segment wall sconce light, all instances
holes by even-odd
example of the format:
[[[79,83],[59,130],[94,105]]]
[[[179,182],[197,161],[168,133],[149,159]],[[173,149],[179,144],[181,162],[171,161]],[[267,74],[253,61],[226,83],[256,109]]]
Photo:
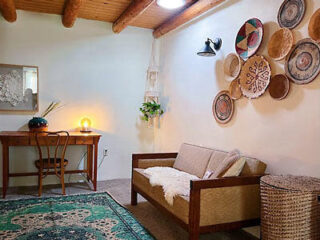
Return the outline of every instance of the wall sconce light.
[[[214,48],[216,51],[220,50],[222,44],[222,40],[221,38],[217,38],[213,41],[209,37],[205,43],[205,45],[197,54],[197,55],[202,56],[209,57],[217,55],[210,45],[210,43],[212,43]]]
[[[83,118],[80,123],[81,130],[79,130],[83,133],[90,133],[91,131],[91,120],[88,118]]]

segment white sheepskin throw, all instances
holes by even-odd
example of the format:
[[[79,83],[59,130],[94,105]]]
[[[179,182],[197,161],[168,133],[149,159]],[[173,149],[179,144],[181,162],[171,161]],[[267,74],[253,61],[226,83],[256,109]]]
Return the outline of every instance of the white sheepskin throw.
[[[189,196],[190,188],[190,180],[194,180],[199,179],[198,177],[178,170],[170,167],[152,167],[144,170],[145,174],[149,175],[149,181],[152,186],[162,186],[165,196],[166,201],[171,205],[173,205],[174,196],[178,195]]]

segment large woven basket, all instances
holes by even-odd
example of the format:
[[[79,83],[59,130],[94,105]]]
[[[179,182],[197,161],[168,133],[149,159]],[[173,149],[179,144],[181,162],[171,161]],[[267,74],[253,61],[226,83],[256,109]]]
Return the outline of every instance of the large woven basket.
[[[320,179],[308,177],[286,176],[265,176],[261,178],[261,235],[263,240],[320,240]]]

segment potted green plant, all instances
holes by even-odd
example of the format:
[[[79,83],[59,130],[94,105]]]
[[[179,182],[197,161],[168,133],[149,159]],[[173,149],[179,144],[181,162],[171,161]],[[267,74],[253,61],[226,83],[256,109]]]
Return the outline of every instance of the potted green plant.
[[[141,109],[140,107],[140,112],[143,114],[142,119],[150,123],[155,117],[160,116],[165,112],[161,109],[161,105],[154,101],[143,102]]]

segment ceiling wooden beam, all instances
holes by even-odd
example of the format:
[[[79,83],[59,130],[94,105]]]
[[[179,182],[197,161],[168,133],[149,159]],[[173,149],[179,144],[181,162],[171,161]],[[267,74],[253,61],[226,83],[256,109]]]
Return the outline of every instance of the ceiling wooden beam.
[[[65,27],[70,28],[73,26],[76,20],[80,10],[81,5],[83,4],[84,0],[67,0],[65,5],[63,17],[62,22]]]
[[[17,18],[16,8],[15,5],[14,0],[0,0],[0,10],[4,19],[5,19],[9,22],[15,22]]]
[[[129,6],[120,16],[113,24],[113,26],[112,28],[115,33],[119,33],[131,23],[134,19],[145,11],[155,0],[133,0],[133,1]]]
[[[171,31],[205,12],[219,4],[225,0],[199,0],[189,7],[177,15],[173,17],[164,23],[154,30],[153,35],[156,39]]]

